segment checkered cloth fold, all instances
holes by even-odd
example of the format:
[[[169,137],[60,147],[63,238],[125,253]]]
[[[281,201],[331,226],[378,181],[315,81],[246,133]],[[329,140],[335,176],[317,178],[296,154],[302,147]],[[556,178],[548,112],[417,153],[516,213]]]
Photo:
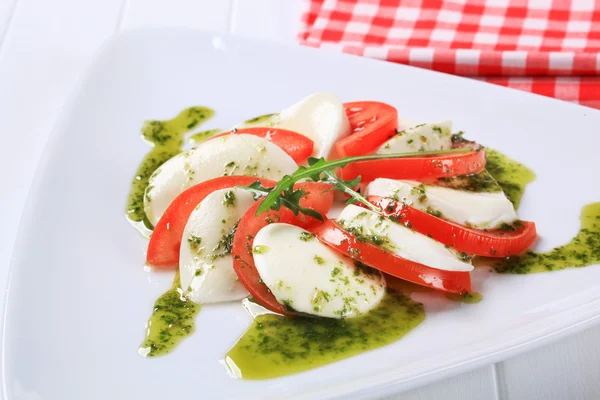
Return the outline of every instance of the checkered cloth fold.
[[[307,9],[303,16],[303,27],[298,37],[303,45],[340,50],[351,54],[362,55],[474,78],[565,100],[600,109],[600,0],[344,0],[309,0]]]

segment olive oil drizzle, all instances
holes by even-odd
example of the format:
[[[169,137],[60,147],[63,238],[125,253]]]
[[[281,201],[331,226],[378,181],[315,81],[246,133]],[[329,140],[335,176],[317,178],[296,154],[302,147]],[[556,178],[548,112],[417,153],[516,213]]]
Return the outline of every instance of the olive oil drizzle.
[[[577,235],[568,243],[543,253],[528,251],[524,254],[494,261],[493,265],[497,272],[501,273],[524,274],[561,270],[567,268],[578,268],[600,263],[600,202],[585,205],[580,215],[581,227]]]
[[[154,305],[152,315],[148,320],[146,326],[146,336],[138,351],[139,354],[146,357],[151,357],[163,355],[172,351],[181,341],[194,332],[195,328],[195,319],[200,310],[200,306],[186,298],[180,286],[179,272],[177,272],[171,288],[157,299]]]
[[[126,211],[126,216],[132,225],[148,238],[154,227],[148,220],[144,211],[144,198],[151,175],[165,162],[181,152],[184,144],[184,135],[194,129],[214,115],[214,110],[201,106],[197,106],[184,109],[174,119],[163,121],[153,120],[145,122],[142,128],[142,138],[153,147],[146,155],[140,164],[135,174],[127,200]]]
[[[339,319],[315,317],[297,317],[293,318],[272,314],[257,315],[250,327],[227,354],[225,360],[231,372],[238,377],[246,379],[270,379],[304,371],[347,358],[366,351],[384,346],[398,340],[421,323],[425,318],[425,311],[422,304],[414,301],[407,295],[389,289],[380,304],[368,313],[355,318]]]
[[[535,273],[561,270],[567,268],[577,268],[600,263],[600,203],[592,203],[583,207],[580,217],[581,228],[575,237],[568,243],[543,253],[539,253],[529,250],[522,255],[510,257],[504,259],[482,258],[476,264],[484,264],[493,266],[496,271],[500,273],[520,274]],[[526,185],[535,179],[535,174],[525,166],[495,150],[486,149],[487,159],[486,167],[491,174],[499,183],[507,196],[517,209],[523,195]]]
[[[223,132],[225,132],[221,129],[211,129],[209,130],[201,131],[193,134],[188,137],[188,141],[191,145],[196,146],[201,143]]]
[[[494,149],[486,148],[486,169],[498,183],[508,198],[513,204],[516,210],[518,208],[526,186],[535,180],[536,176],[534,172],[529,168]]]

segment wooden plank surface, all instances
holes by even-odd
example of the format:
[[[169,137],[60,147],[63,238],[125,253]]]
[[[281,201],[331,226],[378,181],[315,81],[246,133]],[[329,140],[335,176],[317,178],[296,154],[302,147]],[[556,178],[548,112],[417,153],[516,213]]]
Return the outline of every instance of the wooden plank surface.
[[[500,391],[505,394],[505,399],[516,400],[545,400],[549,399],[582,400],[600,400],[600,327],[587,330],[580,334],[565,339],[557,343],[522,355],[508,360],[500,365],[503,384]]]

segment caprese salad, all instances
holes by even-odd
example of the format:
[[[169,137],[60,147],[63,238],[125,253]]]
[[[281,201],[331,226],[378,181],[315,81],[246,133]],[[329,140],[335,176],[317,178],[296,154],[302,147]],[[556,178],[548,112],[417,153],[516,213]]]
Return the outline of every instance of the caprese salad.
[[[143,195],[143,212],[153,230],[149,239],[146,262],[151,268],[179,270],[179,280],[173,302],[163,302],[160,311],[172,306],[164,331],[144,346],[144,355],[158,355],[186,329],[168,330],[182,321],[181,311],[191,308],[170,304],[179,301],[198,304],[238,301],[249,297],[271,312],[298,322],[306,317],[346,321],[377,313],[398,279],[443,292],[466,296],[472,292],[470,273],[474,256],[502,258],[518,255],[528,249],[537,238],[535,223],[519,220],[513,202],[486,167],[486,148],[454,131],[451,121],[415,122],[398,118],[398,111],[391,105],[375,101],[343,102],[331,93],[316,93],[279,112],[251,119],[225,131],[215,131],[191,150],[179,152],[156,168],[149,177]]]

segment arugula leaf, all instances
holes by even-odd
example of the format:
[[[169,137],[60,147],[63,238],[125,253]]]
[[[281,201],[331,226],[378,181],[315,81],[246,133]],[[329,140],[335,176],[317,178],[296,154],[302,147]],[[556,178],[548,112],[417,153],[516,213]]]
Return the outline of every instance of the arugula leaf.
[[[336,190],[340,191],[349,195],[351,197],[347,200],[346,204],[352,204],[356,202],[359,202],[365,205],[373,211],[378,212],[383,211],[378,207],[369,202],[363,195],[355,191],[353,188],[357,186],[360,182],[361,178],[360,176],[350,181],[344,180],[336,176],[330,172],[326,171],[320,181],[332,184]]]
[[[322,214],[315,210],[310,208],[300,206],[300,200],[306,194],[302,189],[294,190],[292,188],[283,192],[271,205],[270,209],[279,210],[282,205],[291,210],[296,216],[300,213],[313,217],[321,221],[325,220],[324,219]],[[273,189],[264,187],[261,182],[258,180],[247,186],[236,186],[238,187],[252,192],[254,200],[257,200],[261,197],[268,195]]]
[[[261,182],[258,180],[247,186],[237,186],[237,188],[245,189],[246,190],[250,191],[253,195],[254,200],[258,200],[260,197],[268,195],[271,192],[272,188],[267,188],[263,186]]]
[[[348,194],[350,198],[346,204],[359,202],[365,205],[370,209],[377,212],[382,212],[379,208],[372,204],[363,196],[353,189],[360,181],[360,177],[347,181],[337,177],[333,171],[338,168],[342,168],[353,162],[383,159],[390,159],[458,153],[467,153],[473,150],[468,147],[455,149],[425,152],[398,153],[392,154],[376,154],[361,156],[347,157],[331,161],[327,161],[323,158],[308,157],[308,166],[300,166],[293,174],[284,176],[274,188],[266,188],[258,181],[242,188],[252,191],[255,199],[264,196],[263,200],[256,212],[257,216],[272,209],[279,210],[282,205],[293,211],[295,215],[302,213],[323,221],[323,216],[315,210],[300,206],[299,201],[305,193],[302,189],[293,190],[294,184],[302,180],[311,180],[317,182],[324,182],[332,184],[335,190]]]

